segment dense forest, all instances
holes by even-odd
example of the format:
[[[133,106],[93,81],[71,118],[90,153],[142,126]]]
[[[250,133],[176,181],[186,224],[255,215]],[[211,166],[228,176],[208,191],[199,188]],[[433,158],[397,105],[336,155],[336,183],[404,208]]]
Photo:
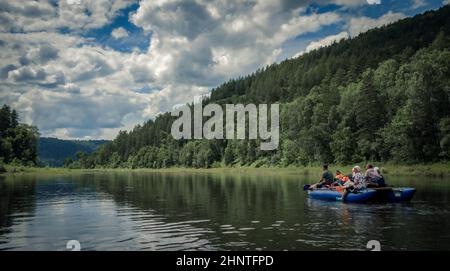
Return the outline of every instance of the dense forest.
[[[18,113],[7,105],[4,105],[0,110],[0,164],[7,163],[17,165],[23,165],[32,166],[36,165],[37,159],[37,141],[39,134],[36,127],[25,124],[19,123],[19,118]]]
[[[45,137],[41,137],[38,141],[38,155],[39,165],[44,166],[60,167],[66,164],[71,164],[81,155],[89,154],[93,152],[98,149],[98,147],[110,141],[105,140],[64,140],[55,138]]]
[[[245,165],[252,166],[281,166],[315,164],[324,162],[345,164],[353,162],[372,161],[393,161],[409,163],[442,161],[450,159],[450,6],[445,6],[440,9],[402,20],[393,24],[374,29],[360,35],[282,62],[265,67],[248,76],[231,80],[214,89],[204,103],[281,103],[281,121],[280,148],[275,151],[259,151],[259,140],[174,140],[170,134],[171,125],[174,120],[170,113],[166,113],[135,127],[132,131],[121,131],[113,141],[102,146],[91,155],[81,154],[78,160],[67,166],[88,168],[101,167],[157,168],[175,166],[198,167]]]

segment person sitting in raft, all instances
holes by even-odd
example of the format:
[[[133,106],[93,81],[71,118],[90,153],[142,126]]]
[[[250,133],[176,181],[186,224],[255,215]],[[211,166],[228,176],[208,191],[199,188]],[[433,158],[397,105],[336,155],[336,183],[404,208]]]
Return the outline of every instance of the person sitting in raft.
[[[386,185],[384,177],[381,173],[380,168],[378,167],[374,167],[374,170],[379,174],[381,178],[377,181],[379,187],[386,187]]]
[[[331,185],[334,181],[333,175],[331,173],[328,169],[328,164],[324,164],[323,167],[323,171],[322,176],[318,183],[314,184],[309,187],[309,190],[314,190],[314,189],[322,187],[324,185]]]
[[[344,176],[340,170],[338,170],[340,169],[336,170],[335,180],[341,180]]]
[[[381,182],[380,181],[382,177],[381,176],[374,168],[372,164],[367,164],[365,168],[366,168],[366,172],[365,172],[364,176],[366,180],[368,188],[369,187],[380,187]]]
[[[336,174],[334,178],[335,180],[332,185],[333,186],[343,186],[349,179],[349,177],[343,174],[342,173],[340,170],[336,170]]]
[[[362,190],[366,188],[366,183],[364,175],[361,172],[361,168],[357,165],[353,167],[352,172],[352,180],[347,182],[346,183],[344,192],[342,196],[342,201],[345,201],[345,199],[348,194],[348,193],[355,192]]]

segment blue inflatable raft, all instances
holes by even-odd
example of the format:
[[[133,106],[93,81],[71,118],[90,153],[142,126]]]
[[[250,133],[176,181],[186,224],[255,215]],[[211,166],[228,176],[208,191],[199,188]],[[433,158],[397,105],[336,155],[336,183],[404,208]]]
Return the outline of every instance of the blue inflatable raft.
[[[349,193],[346,198],[345,202],[350,203],[380,202],[387,202],[391,203],[402,202],[406,202],[410,201],[413,197],[417,189],[408,187],[402,188],[383,187],[385,188],[372,188],[360,191],[356,193]],[[342,193],[338,191],[326,188],[321,188],[314,190],[309,190],[308,194],[310,198],[315,199],[335,201],[342,201]]]
[[[313,199],[329,200],[334,201],[342,201],[342,193],[339,192],[335,190],[332,190],[324,188],[322,189],[318,189],[310,191],[308,191],[309,197]],[[373,197],[375,196],[377,192],[376,191],[371,189],[366,189],[368,190],[363,190],[356,193],[349,193],[346,198],[345,202],[350,203],[364,203],[368,201]]]
[[[376,192],[375,196],[370,199],[370,201],[377,202],[388,202],[392,203],[399,202],[406,202],[410,201],[413,197],[417,189],[408,187],[398,188],[386,187],[384,188],[373,188]]]

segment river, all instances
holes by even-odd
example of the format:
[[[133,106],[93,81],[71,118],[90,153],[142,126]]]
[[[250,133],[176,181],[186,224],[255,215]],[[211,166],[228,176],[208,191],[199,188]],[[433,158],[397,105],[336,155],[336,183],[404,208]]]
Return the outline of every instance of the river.
[[[252,174],[131,172],[112,172],[108,173],[83,173],[56,175],[46,174],[31,174],[0,176],[0,250],[67,250],[66,245],[69,240],[78,240],[82,250],[365,250],[368,240],[378,240],[382,250],[450,250],[450,179],[434,178],[387,178],[389,183],[398,186],[412,186],[418,189],[411,203],[391,204],[347,204],[309,199],[301,187],[312,178],[285,174]]]

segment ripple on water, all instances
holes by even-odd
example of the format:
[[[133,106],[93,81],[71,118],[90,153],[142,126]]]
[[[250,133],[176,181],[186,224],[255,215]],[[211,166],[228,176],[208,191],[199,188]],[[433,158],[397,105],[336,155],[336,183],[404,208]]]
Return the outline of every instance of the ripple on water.
[[[251,227],[242,227],[244,228],[239,228],[239,231],[248,231],[255,230],[255,228]]]
[[[247,244],[249,243],[245,242],[241,241],[243,242],[230,242],[226,243],[226,246],[235,247],[243,247],[249,245]]]
[[[237,231],[224,231],[221,233],[227,235],[230,234],[238,234],[241,232]]]

